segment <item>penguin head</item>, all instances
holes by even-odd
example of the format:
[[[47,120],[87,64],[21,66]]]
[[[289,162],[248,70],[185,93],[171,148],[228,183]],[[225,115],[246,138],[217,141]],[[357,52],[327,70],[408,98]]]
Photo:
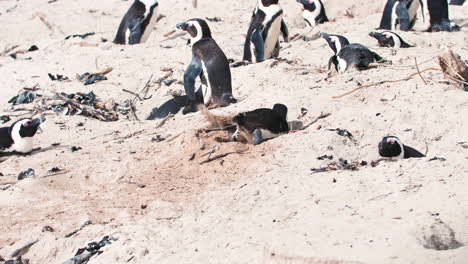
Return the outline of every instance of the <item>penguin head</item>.
[[[388,34],[381,33],[377,32],[370,32],[369,35],[377,40],[380,47],[394,47],[395,45],[395,44],[392,37]]]
[[[39,117],[41,118],[36,118],[32,120],[30,119],[25,119],[19,120],[12,124],[10,128],[10,132],[12,137],[17,136],[21,137],[19,138],[33,137],[36,133],[41,123],[45,121],[45,117]]]
[[[281,117],[285,120],[287,120],[287,116],[288,108],[283,104],[278,104],[280,103],[276,104],[275,104],[272,109],[279,114],[280,114]]]
[[[305,9],[310,11],[314,11],[317,7],[316,8],[315,1],[317,0],[296,0],[297,2],[302,4],[304,8]]]
[[[338,54],[341,49],[350,43],[344,36],[331,34],[323,33],[321,33],[320,36],[327,41],[328,44],[335,54]]]
[[[241,126],[245,124],[245,113],[239,113],[239,114],[233,117],[233,122],[236,123]]]
[[[189,33],[191,37],[191,44],[193,45],[200,40],[204,38],[211,38],[211,32],[209,27],[205,20],[197,18],[194,18],[182,23],[177,24],[176,27],[185,31]]]
[[[267,7],[271,5],[277,5],[279,1],[280,0],[260,0],[260,2],[261,2],[263,6]]]
[[[385,136],[378,145],[379,152],[380,156],[385,157],[399,157],[403,158],[404,156],[404,148],[402,143],[398,137],[392,136]]]

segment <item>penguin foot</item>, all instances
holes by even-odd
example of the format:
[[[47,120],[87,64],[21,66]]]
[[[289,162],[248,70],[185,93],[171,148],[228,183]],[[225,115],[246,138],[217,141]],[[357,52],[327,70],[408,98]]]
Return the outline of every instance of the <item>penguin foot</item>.
[[[253,145],[257,145],[263,142],[264,141],[262,137],[261,131],[259,129],[255,129],[253,133]]]
[[[428,31],[431,32],[441,32],[439,31],[455,32],[460,31],[460,26],[450,22],[443,22],[439,24],[437,24],[431,25],[431,26]]]
[[[197,110],[198,110],[196,105],[195,104],[191,104],[189,105],[185,107],[184,108],[182,112],[184,116],[185,115],[189,113],[197,112]]]
[[[236,68],[242,66],[246,66],[250,64],[252,64],[252,62],[245,60],[241,61],[239,61],[231,63],[230,65],[232,68]]]

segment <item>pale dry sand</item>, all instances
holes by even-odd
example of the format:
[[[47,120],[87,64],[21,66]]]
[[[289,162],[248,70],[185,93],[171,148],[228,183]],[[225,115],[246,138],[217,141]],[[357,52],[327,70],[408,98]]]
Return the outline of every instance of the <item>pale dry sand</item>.
[[[119,122],[106,123],[80,116],[49,116],[35,144],[46,151],[25,157],[12,157],[0,164],[1,181],[12,181],[23,169],[34,168],[39,178],[20,181],[0,193],[0,255],[5,257],[28,240],[40,239],[25,256],[33,263],[61,263],[73,256],[77,249],[106,235],[118,237],[118,241],[104,248],[104,253],[88,263],[407,263],[468,263],[468,247],[445,251],[437,251],[424,248],[420,237],[438,217],[452,228],[459,243],[468,244],[468,165],[467,133],[468,93],[449,85],[438,83],[444,76],[435,71],[422,73],[429,84],[425,85],[419,77],[403,82],[370,87],[340,99],[331,99],[361,84],[385,80],[400,79],[414,72],[414,56],[420,63],[420,68],[437,67],[435,57],[447,45],[464,58],[468,58],[467,42],[468,7],[450,7],[451,17],[464,28],[458,33],[401,32],[402,36],[417,48],[398,50],[379,48],[368,33],[378,26],[384,1],[331,1],[327,3],[329,17],[337,21],[319,26],[322,32],[343,34],[353,42],[360,42],[393,62],[393,66],[380,67],[360,72],[348,72],[329,79],[317,70],[325,68],[332,51],[320,39],[308,42],[300,40],[284,46],[280,56],[298,62],[295,66],[283,63],[271,68],[272,61],[232,69],[234,95],[241,101],[214,113],[231,114],[281,102],[289,107],[289,119],[296,119],[302,106],[310,110],[303,119],[307,121],[323,112],[333,113],[306,130],[280,137],[255,147],[234,143],[217,144],[210,135],[195,136],[196,129],[205,127],[206,123],[200,113],[170,118],[162,128],[155,128],[158,121],[137,121],[122,117]],[[23,1],[1,0],[0,5],[0,48],[18,44],[24,49],[35,43],[41,50],[19,56],[29,60],[0,57],[0,97],[1,115],[9,112],[8,99],[24,88],[40,84],[40,93],[93,91],[103,99],[115,98],[119,102],[133,97],[122,88],[135,91],[142,88],[152,73],[155,78],[165,74],[159,70],[164,66],[174,68],[174,78],[181,80],[191,55],[185,39],[180,38],[162,43],[163,34],[175,29],[175,24],[193,17],[222,17],[224,22],[209,23],[214,37],[229,58],[241,59],[244,37],[255,1],[199,0],[199,9],[193,9],[190,1],[160,1],[159,13],[167,16],[158,23],[147,43],[134,46],[116,46],[102,43],[99,47],[79,47],[78,42],[99,43],[101,38],[112,40],[118,25],[130,2],[110,0],[94,1]],[[398,135],[403,142],[424,152],[428,145],[428,158],[382,163],[376,167],[363,167],[359,170],[311,174],[310,169],[327,164],[315,158],[326,154],[349,160],[371,160],[377,158],[377,142],[387,134]],[[184,90],[181,84],[150,89],[151,99],[137,104],[137,115],[143,120],[153,108],[170,98],[170,90]],[[294,0],[281,0],[291,34],[304,32],[305,28],[300,6]],[[74,78],[77,73],[98,71],[113,66],[107,81],[85,87]],[[213,147],[219,153],[235,150],[246,151],[206,164],[199,164]],[[345,128],[355,135],[356,144],[325,129]],[[72,77],[72,82],[51,82],[47,76],[50,71]],[[66,35],[90,32],[98,33],[84,40],[77,39],[63,40]],[[94,222],[70,238],[63,237],[88,220]],[[44,177],[53,166],[68,170],[66,174]],[[37,12],[42,13],[52,24],[53,32],[38,19]],[[162,142],[151,141],[157,135],[173,138]],[[69,146],[82,146],[82,150],[71,154]],[[53,227],[56,232],[41,232],[45,225]],[[427,161],[434,156],[443,157],[446,161]],[[347,9],[355,18],[344,15]],[[49,147],[54,143],[62,143],[57,147]]]

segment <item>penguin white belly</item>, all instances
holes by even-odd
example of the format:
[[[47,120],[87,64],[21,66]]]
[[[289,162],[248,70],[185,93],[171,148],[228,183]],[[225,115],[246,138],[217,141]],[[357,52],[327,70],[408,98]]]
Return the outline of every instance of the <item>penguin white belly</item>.
[[[338,56],[337,57],[338,65],[337,69],[338,67],[338,72],[341,73],[345,72],[347,68],[347,64],[346,60],[343,59]]]
[[[207,83],[207,85],[203,85],[202,83],[202,89],[204,105],[207,106],[211,99],[212,92],[211,91],[210,79],[208,73],[207,69],[203,61],[202,62],[203,74]]]
[[[261,133],[263,139],[265,140],[275,138],[281,135],[281,134],[272,133],[271,131],[264,129],[259,129]]]
[[[315,19],[318,15],[319,13],[315,12],[317,11],[317,9],[312,12],[308,10],[304,10],[303,13],[303,17],[305,20],[309,22],[312,27],[316,25],[316,23]]]
[[[265,59],[269,59],[271,58],[277,43],[278,42],[281,28],[282,15],[280,15],[273,21],[269,30],[267,37],[264,41],[264,53]]]
[[[23,138],[19,137],[14,137],[13,140],[14,140],[14,144],[7,150],[10,151],[14,151],[22,153],[28,153],[32,151],[33,147],[33,137],[27,137]]]
[[[144,31],[142,36],[141,39],[140,43],[142,43],[146,42],[150,35],[153,29],[156,22],[157,18],[156,12],[155,12],[157,8],[155,8],[154,7],[152,16],[147,26]]]

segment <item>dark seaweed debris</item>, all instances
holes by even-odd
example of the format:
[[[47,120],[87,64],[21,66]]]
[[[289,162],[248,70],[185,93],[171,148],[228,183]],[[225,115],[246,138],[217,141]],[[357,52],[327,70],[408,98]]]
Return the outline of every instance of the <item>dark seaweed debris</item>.
[[[350,138],[350,139],[354,140],[354,138],[352,134],[346,129],[343,129],[338,128],[334,129],[329,129],[329,131],[336,131],[338,135]]]
[[[96,74],[98,73],[91,74],[87,72],[79,76],[79,80],[83,82],[85,84],[83,85],[88,85],[93,84],[100,81],[107,80],[107,78],[105,75],[101,74]]]
[[[28,178],[34,178],[36,177],[35,172],[33,169],[30,168],[21,172],[20,173],[18,176],[18,180],[22,180]]]
[[[95,255],[99,255],[104,251],[100,250],[107,245],[109,245],[113,243],[110,241],[116,241],[117,239],[112,237],[106,236],[105,236],[98,242],[94,242],[88,243],[88,246],[83,248],[78,249],[74,257],[63,263],[66,264],[84,264],[88,263],[89,259]]]
[[[209,18],[211,17],[206,17],[206,21],[207,20],[211,22],[219,22],[224,21],[219,17],[215,17]]]
[[[54,75],[50,73],[48,73],[49,78],[53,81],[62,81],[69,80],[69,78],[63,75],[57,74]]]
[[[70,35],[66,37],[65,36],[65,40],[68,40],[70,38],[74,38],[78,37],[83,39],[89,36],[95,35],[95,32],[87,32],[89,33],[79,34]]]
[[[323,167],[317,168],[313,168],[311,169],[312,173],[317,173],[330,171],[345,170],[350,170],[354,171],[359,169],[359,167],[366,166],[369,164],[365,161],[359,161],[361,160],[354,161],[350,163],[346,160],[341,158],[337,161],[339,162],[334,161]]]
[[[28,91],[24,91],[26,92],[22,92],[15,96],[11,98],[8,102],[8,103],[12,103],[13,105],[26,104],[33,102],[35,98],[40,96],[42,95],[36,94],[35,93]]]
[[[8,116],[5,115],[1,116],[0,117],[0,122],[1,120],[3,124],[8,122],[12,119]]]

